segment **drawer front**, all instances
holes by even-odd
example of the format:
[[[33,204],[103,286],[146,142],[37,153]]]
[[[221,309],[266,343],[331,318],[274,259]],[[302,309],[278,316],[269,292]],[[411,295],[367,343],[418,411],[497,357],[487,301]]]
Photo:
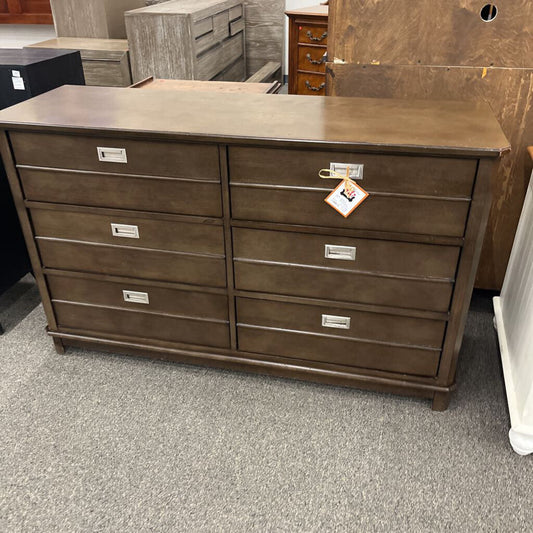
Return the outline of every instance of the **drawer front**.
[[[187,143],[144,141],[109,138],[89,137],[69,135],[11,132],[10,136],[17,164],[24,165],[104,172],[190,178],[201,180],[220,180],[220,175],[218,149],[216,145]],[[124,158],[124,152],[117,153],[118,150],[124,150],[126,162],[116,162],[115,158]]]
[[[210,80],[233,63],[243,55],[244,51],[244,45],[243,32],[227,39],[219,45],[206,52],[200,57],[197,60],[195,79],[200,80]]]
[[[129,67],[128,57],[126,55],[121,61],[100,60],[86,60],[82,61],[86,86],[109,86],[126,87],[132,84],[131,74]]]
[[[234,219],[285,223],[327,227],[370,230],[442,236],[463,237],[470,202],[466,200],[423,199],[372,194],[346,219],[324,202],[329,190],[278,189],[253,186],[232,185],[232,215]]]
[[[322,45],[326,46],[328,37],[327,26],[311,25],[300,25],[298,33],[298,42],[318,45]]]
[[[59,203],[86,206],[114,208],[192,215],[222,217],[221,188],[218,182],[191,181],[176,179],[163,179],[152,177],[139,177],[72,172],[61,172],[49,170],[20,169],[19,173],[26,198],[35,201]]]
[[[227,323],[173,316],[152,314],[145,312],[88,305],[65,302],[53,302],[54,310],[59,328],[68,328],[106,334],[184,343],[190,344],[229,348],[229,327]]]
[[[307,46],[298,46],[298,70],[313,71],[325,73],[325,66],[327,59],[327,48],[322,48]]]
[[[37,242],[43,266],[57,269],[140,278],[217,287],[226,287],[225,258],[204,256],[177,252],[168,252],[157,250],[150,250],[121,246],[117,246],[60,240],[38,237]]]
[[[326,91],[326,79],[325,75],[319,73],[315,74],[305,73],[299,72],[297,76],[297,94],[302,95],[309,95],[324,96]]]
[[[272,263],[250,262],[235,261],[234,267],[236,289],[247,291],[306,297],[337,301],[379,305],[444,312],[448,311],[453,287],[452,282],[391,277],[337,270],[320,269]]]
[[[272,330],[246,326],[239,326],[237,330],[240,350],[262,354],[275,355],[299,360],[314,361],[337,364],[365,369],[372,369],[407,374],[426,376],[436,376],[440,355],[438,351],[363,342],[355,339],[345,339],[332,336],[317,335],[306,332]]]
[[[228,11],[224,11],[217,14],[212,17],[212,30],[195,39],[195,47],[196,55],[198,55],[218,44],[230,36],[230,28]]]
[[[417,318],[380,313],[357,311],[329,306],[319,306],[245,298],[237,298],[237,320],[239,325],[254,326],[306,332],[344,337],[377,342],[440,349],[442,345],[446,321]]]
[[[234,254],[235,260],[266,262],[272,262],[281,264],[360,272],[403,275],[412,277],[444,279],[450,281],[454,280],[460,251],[459,247],[388,241],[384,240],[360,239],[289,232],[234,228],[233,232]]]
[[[158,287],[150,284],[136,284],[105,281],[50,274],[45,277],[53,302],[58,301],[88,304],[105,307],[120,308],[160,314],[166,314],[200,318],[222,321],[228,321],[228,304],[226,295],[215,294]]]
[[[120,215],[96,214],[71,211],[64,211],[45,209],[30,209],[31,217],[34,228],[34,234],[38,237],[45,237],[123,246],[164,250],[180,252],[216,254],[224,257],[224,239],[222,226],[218,226],[162,220],[155,218],[149,218],[125,217]]]
[[[361,153],[294,150],[248,147],[229,147],[230,180],[234,183],[252,183],[257,184],[294,186],[332,189],[339,183],[335,180],[323,180],[318,175],[320,169],[329,168],[331,163],[339,163],[349,165],[363,165],[363,177],[356,182],[370,192],[383,192],[444,197],[470,198],[477,169],[477,160],[473,160],[435,157],[362,154]]]

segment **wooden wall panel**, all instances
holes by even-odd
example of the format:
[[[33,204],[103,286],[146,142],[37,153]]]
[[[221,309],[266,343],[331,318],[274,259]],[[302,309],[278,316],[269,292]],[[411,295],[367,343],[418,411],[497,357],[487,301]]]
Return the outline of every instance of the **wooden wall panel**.
[[[330,5],[330,34],[336,37],[329,42],[329,57],[342,59],[348,63],[418,64],[476,66],[533,67],[533,2],[528,0],[421,0],[416,2],[412,0],[331,0]],[[480,15],[481,7],[490,2],[498,7],[497,16],[490,22],[484,22]]]
[[[527,155],[527,144],[531,144],[533,132],[533,69],[514,69],[496,68],[488,69],[468,67],[457,67],[333,64],[329,63],[327,70],[329,95],[393,98],[448,99],[471,101],[486,100],[492,108],[512,146],[512,151],[504,156],[499,171],[492,185],[494,198],[476,282],[476,286],[488,289],[497,289],[501,288],[532,166]]]

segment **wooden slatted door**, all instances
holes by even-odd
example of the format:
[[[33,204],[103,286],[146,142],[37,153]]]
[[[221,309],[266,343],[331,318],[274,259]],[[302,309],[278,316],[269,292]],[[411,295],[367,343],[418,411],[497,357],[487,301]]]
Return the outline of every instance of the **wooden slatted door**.
[[[50,0],[0,0],[0,24],[53,24],[52,11],[51,12]]]

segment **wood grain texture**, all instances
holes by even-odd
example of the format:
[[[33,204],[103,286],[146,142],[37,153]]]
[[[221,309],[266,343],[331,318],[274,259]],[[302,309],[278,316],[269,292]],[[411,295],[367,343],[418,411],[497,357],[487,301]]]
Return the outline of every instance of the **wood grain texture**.
[[[528,68],[533,67],[533,3],[528,0],[498,0],[494,2],[487,2],[476,0],[425,1],[414,4],[411,0],[333,0],[330,4],[330,21],[332,33],[336,38],[329,43],[329,55],[331,59],[338,58],[350,63],[413,64],[437,65],[488,66]],[[495,3],[499,12],[493,22],[484,22],[480,16],[481,8],[487,3]]]
[[[145,6],[145,0],[85,0],[81,1],[63,0],[51,0],[52,9],[57,37],[82,37],[112,39],[126,39],[126,33],[124,21],[124,15],[125,11]]]
[[[132,86],[134,88],[153,90],[197,91],[208,92],[268,94],[276,91],[279,84],[275,82],[267,83],[220,82],[212,81],[188,80],[172,80],[148,78]]]
[[[244,0],[246,24],[246,49],[247,71],[248,76],[253,75],[269,61],[283,63],[284,12],[285,4],[284,0]]]
[[[274,98],[268,95],[206,93],[161,91],[155,100],[149,91],[135,91],[125,88],[79,87],[64,86],[0,112],[0,126],[15,130],[36,129],[58,132],[81,133],[91,129],[110,135],[120,129],[123,142],[129,137],[146,138],[146,131],[151,139],[196,140],[215,142],[223,141],[229,144],[248,144],[291,147],[320,147],[336,150],[388,153],[403,153],[496,158],[510,146],[486,102],[470,103],[441,100],[437,102],[366,98],[302,98],[296,95],[279,95]],[[152,164],[145,163],[145,167],[169,164],[152,158]],[[206,166],[202,159],[196,159],[192,169]],[[186,163],[186,158],[172,172],[181,171]],[[49,156],[38,144],[37,149],[44,158]],[[91,152],[100,144],[94,142]],[[193,177],[201,177],[195,169]]]
[[[0,24],[53,24],[50,0],[0,0]]]
[[[125,16],[128,38],[130,45],[133,80],[137,82],[150,76],[169,79],[189,79],[208,80],[213,79],[244,55],[244,39],[242,31],[236,32],[230,37],[231,24],[230,9],[241,5],[239,0],[184,0],[167,2],[127,12]],[[237,77],[228,81],[242,81],[246,75],[240,71],[233,74]]]
[[[512,146],[512,150],[504,155],[497,175],[492,182],[493,203],[476,283],[477,288],[496,289],[501,288],[528,182],[530,170],[528,165],[527,146],[533,134],[533,69],[516,69],[492,68],[485,71],[481,68],[459,67],[348,65],[330,64],[328,68],[329,88],[332,95],[373,97],[382,98],[424,98],[428,99],[455,98],[467,101],[486,101],[490,105]]]

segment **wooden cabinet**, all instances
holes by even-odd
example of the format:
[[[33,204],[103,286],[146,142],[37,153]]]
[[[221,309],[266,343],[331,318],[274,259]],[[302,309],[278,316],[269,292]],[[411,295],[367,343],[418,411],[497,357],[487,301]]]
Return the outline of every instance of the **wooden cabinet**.
[[[457,103],[285,96],[159,91],[157,100],[145,91],[67,86],[0,114],[1,148],[42,295],[50,334],[60,352],[66,345],[81,346],[426,397],[432,399],[434,409],[445,409],[455,380],[455,370],[490,203],[490,177],[508,143],[487,106]],[[333,164],[362,165],[359,183],[370,196],[346,219],[323,201],[338,182],[319,178],[318,171]]]
[[[246,74],[244,39],[244,12],[241,0],[178,0],[126,12],[126,24],[131,53],[133,80],[137,82],[151,76],[169,79],[183,79],[229,81],[244,81]]]
[[[145,6],[145,0],[51,0],[51,3],[57,37],[97,38],[102,39],[126,39],[124,13],[128,10],[139,8]]]
[[[285,12],[289,18],[289,94],[326,95],[326,72],[328,29],[328,6],[319,6]]]
[[[60,49],[67,50],[80,50],[86,85],[109,86],[130,86],[132,81],[127,40],[119,39],[98,39],[62,37],[29,45],[30,48]]]
[[[0,24],[52,24],[53,22],[50,0],[0,0]]]

